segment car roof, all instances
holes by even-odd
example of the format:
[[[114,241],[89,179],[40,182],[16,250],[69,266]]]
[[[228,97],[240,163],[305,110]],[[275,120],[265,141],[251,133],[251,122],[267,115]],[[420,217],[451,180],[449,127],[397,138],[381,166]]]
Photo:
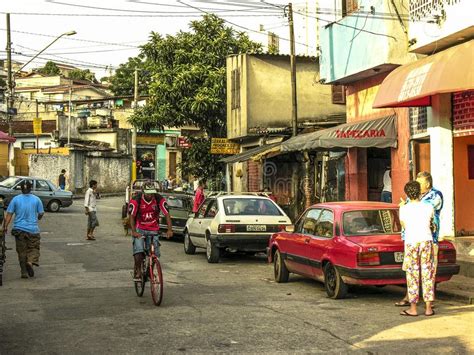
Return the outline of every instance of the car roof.
[[[311,208],[328,208],[347,211],[345,210],[374,209],[397,209],[400,207],[397,205],[392,203],[388,203],[375,201],[339,201],[337,202],[329,202],[316,204],[311,206]]]

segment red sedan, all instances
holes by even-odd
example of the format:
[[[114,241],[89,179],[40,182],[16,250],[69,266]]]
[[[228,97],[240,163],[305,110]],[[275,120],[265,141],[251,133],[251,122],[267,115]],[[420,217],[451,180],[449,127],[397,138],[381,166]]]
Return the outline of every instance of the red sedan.
[[[289,273],[300,274],[324,282],[327,295],[332,298],[344,298],[350,285],[373,285],[406,284],[405,273],[402,269],[404,246],[401,236],[401,228],[398,214],[399,210],[397,205],[378,202],[358,202],[353,201],[317,204],[307,209],[293,226],[282,232],[276,233],[270,238],[267,250],[268,260],[274,263],[274,275],[277,282],[288,282]],[[440,241],[436,282],[448,281],[451,277],[459,272],[459,267],[456,263],[456,251],[452,243],[445,241]]]

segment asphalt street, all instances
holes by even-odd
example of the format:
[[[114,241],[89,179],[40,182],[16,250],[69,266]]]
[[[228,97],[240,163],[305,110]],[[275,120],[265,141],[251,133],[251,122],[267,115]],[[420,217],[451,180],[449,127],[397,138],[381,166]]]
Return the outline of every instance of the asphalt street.
[[[97,212],[102,225],[97,230],[95,242],[85,240],[86,219],[80,201],[56,214],[47,213],[41,222],[42,234],[41,264],[34,279],[21,280],[15,250],[8,251],[4,286],[0,288],[0,354],[137,353],[141,354],[172,353],[293,353],[298,352],[319,353],[401,353],[472,353],[474,349],[474,306],[467,306],[452,300],[436,301],[436,316],[402,317],[393,303],[402,297],[404,289],[396,287],[374,288],[354,288],[347,299],[333,300],[327,298],[322,283],[292,275],[288,284],[278,284],[273,281],[273,271],[263,255],[257,256],[232,255],[225,257],[220,264],[208,264],[202,250],[195,255],[184,255],[182,241],[162,241],[162,260],[164,270],[165,286],[164,300],[160,308],[153,305],[148,286],[142,299],[136,296],[131,279],[132,258],[130,237],[125,237],[120,220],[123,197],[100,199]],[[10,234],[7,241],[9,247],[15,247]]]

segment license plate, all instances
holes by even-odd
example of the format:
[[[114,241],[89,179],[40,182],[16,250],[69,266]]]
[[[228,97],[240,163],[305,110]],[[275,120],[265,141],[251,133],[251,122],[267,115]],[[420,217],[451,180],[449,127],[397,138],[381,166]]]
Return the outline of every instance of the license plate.
[[[266,230],[266,225],[247,225],[247,228],[246,228],[248,232],[265,232]]]
[[[402,252],[394,252],[394,256],[395,262],[402,263],[404,258],[404,253]]]

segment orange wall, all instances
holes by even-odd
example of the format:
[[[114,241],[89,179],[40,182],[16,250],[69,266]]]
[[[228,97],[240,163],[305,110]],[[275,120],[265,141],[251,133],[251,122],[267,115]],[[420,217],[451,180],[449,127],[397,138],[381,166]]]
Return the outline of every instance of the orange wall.
[[[355,122],[370,119],[380,118],[395,114],[397,115],[398,144],[398,148],[392,148],[391,155],[392,183],[392,199],[395,203],[402,197],[404,197],[404,185],[410,180],[409,167],[409,138],[410,134],[408,112],[408,108],[392,109],[373,109],[372,105],[380,85],[387,74],[381,74],[348,86],[346,94],[347,122]],[[349,149],[348,156],[346,162],[346,200],[367,200],[367,162],[365,149]],[[362,159],[362,151],[364,151],[365,159]]]
[[[468,175],[467,145],[474,145],[474,136],[468,136],[466,137],[458,137],[454,138],[454,175],[455,197],[455,230],[459,231],[463,229],[467,232],[474,232],[474,210],[472,204],[472,198],[474,195],[474,180],[469,180]]]

